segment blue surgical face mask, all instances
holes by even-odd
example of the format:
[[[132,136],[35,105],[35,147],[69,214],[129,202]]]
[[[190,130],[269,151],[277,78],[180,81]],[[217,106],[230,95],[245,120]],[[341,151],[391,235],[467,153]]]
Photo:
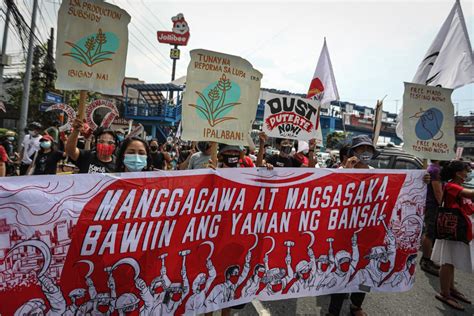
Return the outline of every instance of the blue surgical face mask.
[[[146,167],[147,163],[147,156],[145,155],[131,154],[125,154],[124,159],[124,164],[128,170],[133,172],[137,171],[141,171]]]
[[[14,141],[16,139],[13,137],[8,137],[7,139],[10,141]]]
[[[51,148],[51,144],[52,145],[50,141],[43,141],[41,142],[40,143],[40,147],[44,149],[48,149]]]
[[[368,165],[372,159],[373,157],[373,153],[369,151],[365,151],[359,154],[355,154],[355,155],[360,161],[362,163],[366,165]]]
[[[119,142],[122,142],[124,140],[124,136],[122,135],[117,135],[117,138]]]

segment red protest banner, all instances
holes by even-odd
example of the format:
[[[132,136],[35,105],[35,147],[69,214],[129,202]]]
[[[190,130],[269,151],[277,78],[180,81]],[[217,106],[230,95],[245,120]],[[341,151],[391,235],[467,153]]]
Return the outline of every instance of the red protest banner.
[[[282,169],[272,171],[253,169],[224,169],[217,171],[205,170],[168,173],[162,172],[123,174],[119,177],[108,175],[45,176],[6,179],[3,184],[0,199],[0,300],[9,303],[0,305],[0,313],[7,315],[20,314],[36,309],[56,315],[127,312],[143,315],[197,314],[251,301],[255,298],[269,300],[363,290],[393,292],[408,290],[413,284],[416,252],[419,245],[426,188],[422,183],[423,171],[394,171],[389,174],[372,170]]]

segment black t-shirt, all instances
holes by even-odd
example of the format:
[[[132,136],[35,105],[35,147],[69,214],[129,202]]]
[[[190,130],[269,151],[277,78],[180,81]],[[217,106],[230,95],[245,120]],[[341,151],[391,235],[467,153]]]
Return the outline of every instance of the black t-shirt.
[[[111,173],[115,172],[116,165],[115,160],[115,156],[112,156],[112,160],[109,162],[103,162],[98,159],[95,151],[84,150],[80,149],[80,154],[77,160],[72,162],[79,168],[79,173],[86,173],[90,174],[97,173]]]
[[[51,151],[47,153],[43,153],[39,150],[35,162],[34,170],[33,175],[37,175],[56,174],[57,168],[57,163],[63,159],[64,152],[60,151]]]
[[[184,151],[180,151],[178,159],[178,164],[180,164],[184,162],[188,158],[191,153],[191,151],[189,150],[182,150]]]
[[[165,162],[164,155],[162,152],[158,152],[152,153],[154,152],[150,153],[150,154],[152,161],[152,168],[157,169],[164,170],[165,168]]]
[[[287,157],[283,157],[279,155],[274,155],[269,157],[269,159],[265,162],[269,163],[275,167],[299,167],[303,164],[295,158],[291,156]]]

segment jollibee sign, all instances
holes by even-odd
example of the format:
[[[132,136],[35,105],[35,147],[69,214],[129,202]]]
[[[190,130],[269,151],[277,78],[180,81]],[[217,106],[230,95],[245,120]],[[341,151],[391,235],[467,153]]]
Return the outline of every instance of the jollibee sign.
[[[190,35],[189,27],[182,13],[172,17],[173,27],[171,32],[167,31],[158,31],[157,34],[158,41],[161,43],[184,46],[187,45]]]

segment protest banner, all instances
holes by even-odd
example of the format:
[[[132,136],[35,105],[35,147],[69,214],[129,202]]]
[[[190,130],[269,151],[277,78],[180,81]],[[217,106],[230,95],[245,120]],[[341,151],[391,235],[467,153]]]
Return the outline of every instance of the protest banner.
[[[450,160],[455,158],[454,109],[451,99],[452,89],[448,89],[417,84],[409,83],[405,83],[405,90],[403,100],[403,135],[410,135],[410,137],[404,137],[403,149],[407,152],[424,159],[445,160]]]
[[[264,121],[261,129],[270,137],[286,138],[300,140],[305,140],[316,139],[316,144],[322,147],[322,135],[320,123],[320,107],[316,100],[305,99],[295,96],[270,93],[266,93],[265,96],[266,97],[264,109]]]
[[[105,128],[109,128],[113,122],[115,118],[119,116],[119,113],[115,104],[108,100],[97,99],[93,101],[87,106],[86,113],[86,120],[89,126],[92,130],[96,130],[98,126],[93,119],[94,112],[99,108],[106,108],[110,110],[104,117],[101,122],[101,126]]]
[[[71,130],[72,126],[72,123],[76,117],[76,113],[75,111],[70,105],[62,103],[57,103],[50,106],[46,109],[46,113],[47,112],[54,110],[59,110],[64,112],[67,116],[67,118],[66,123],[59,127],[59,132],[67,131]]]
[[[251,129],[251,123],[255,118],[260,90],[260,85],[262,74],[253,68],[249,62],[240,57],[199,49],[191,51],[191,59],[187,72],[186,89],[182,103],[182,124],[183,128],[182,139],[196,141],[212,141],[237,145],[248,145],[247,136]]]
[[[9,304],[0,304],[0,314],[7,315],[20,314],[33,304],[45,312],[61,315],[67,310],[81,314],[93,314],[99,311],[131,312],[140,310],[141,315],[174,315],[203,313],[254,300],[275,300],[332,293],[357,291],[394,292],[409,290],[413,285],[416,260],[422,229],[426,187],[422,181],[424,170],[360,170],[292,168],[270,171],[262,169],[206,169],[171,173],[161,172],[8,178],[2,182],[0,196],[0,300]]]
[[[96,0],[73,0],[69,1],[63,1],[58,13],[58,33],[56,55],[56,66],[57,72],[56,89],[65,90],[83,90],[94,91],[110,95],[122,95],[121,86],[124,78],[128,43],[128,25],[131,19],[129,14],[120,8],[104,1]]]

